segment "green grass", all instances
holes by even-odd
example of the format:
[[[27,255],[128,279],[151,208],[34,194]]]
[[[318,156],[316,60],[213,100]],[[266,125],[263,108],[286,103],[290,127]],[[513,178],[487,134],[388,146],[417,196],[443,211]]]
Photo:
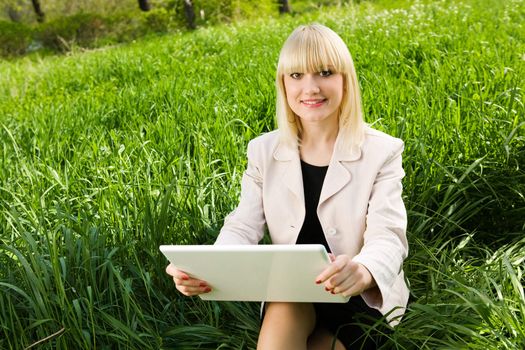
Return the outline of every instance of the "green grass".
[[[411,302],[404,320],[391,336],[387,349],[521,349],[525,347],[524,242],[525,220],[525,108],[522,100],[525,77],[525,10],[524,1],[468,0],[400,3],[398,8],[373,1],[291,17],[202,29],[190,33],[150,38],[130,45],[39,59],[38,55],[0,64],[0,349],[40,348],[155,349],[254,349],[259,325],[257,304],[205,302],[178,294],[164,271],[166,261],[157,248],[162,243],[212,244],[226,214],[237,204],[240,178],[245,166],[245,146],[251,138],[274,128],[274,71],[280,45],[298,23],[316,21],[327,24],[343,36],[354,56],[362,88],[367,122],[405,140],[405,200],[409,214],[410,255],[405,266],[411,286]]]

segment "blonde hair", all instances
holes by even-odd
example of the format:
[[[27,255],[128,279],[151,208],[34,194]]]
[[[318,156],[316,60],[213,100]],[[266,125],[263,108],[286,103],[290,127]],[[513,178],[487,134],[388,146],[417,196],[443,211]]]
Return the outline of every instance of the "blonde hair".
[[[343,147],[349,147],[360,146],[364,138],[364,122],[362,111],[360,90],[351,54],[343,40],[334,31],[320,24],[302,25],[295,29],[285,42],[281,50],[278,63],[276,78],[277,97],[276,110],[277,123],[283,142],[295,144],[300,142],[302,130],[300,119],[290,108],[287,102],[284,81],[284,75],[296,72],[316,72],[329,69],[334,73],[340,73],[343,77],[343,98],[339,110],[339,132],[343,137]]]

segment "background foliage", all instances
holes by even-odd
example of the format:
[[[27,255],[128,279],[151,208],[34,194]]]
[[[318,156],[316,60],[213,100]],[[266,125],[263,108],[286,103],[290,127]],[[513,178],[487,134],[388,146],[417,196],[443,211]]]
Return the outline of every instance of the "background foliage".
[[[45,23],[38,23],[30,1],[20,0],[2,0],[6,2],[0,8],[0,45],[0,56],[9,57],[22,55],[36,51],[45,52],[70,52],[73,47],[87,49],[127,42],[148,35],[186,31],[189,25],[184,8],[184,0],[148,0],[151,8],[148,12],[140,12],[137,0],[115,1],[87,0],[75,1],[41,0],[41,8],[45,15]],[[278,17],[278,0],[192,0],[195,17],[194,24],[198,27],[217,24],[272,17]],[[315,10],[330,5],[342,5],[342,1],[330,0],[320,1],[298,0],[293,2],[292,13],[297,14]]]
[[[525,70],[524,1],[466,0],[462,1],[366,2],[283,18],[270,18],[148,38],[131,44],[84,52],[73,46],[69,55],[43,57],[37,54],[0,64],[0,348],[19,349],[38,345],[42,348],[254,349],[258,327],[258,304],[205,302],[178,294],[164,272],[166,261],[157,249],[160,244],[212,243],[225,215],[236,205],[241,174],[245,166],[245,146],[250,139],[274,127],[274,71],[280,44],[297,24],[316,21],[326,24],[342,35],[353,53],[361,82],[367,122],[405,140],[405,200],[409,214],[410,255],[405,266],[411,286],[411,302],[403,322],[392,332],[387,349],[522,349],[525,345],[524,313],[525,151],[523,89]],[[97,15],[83,15],[93,21]]]

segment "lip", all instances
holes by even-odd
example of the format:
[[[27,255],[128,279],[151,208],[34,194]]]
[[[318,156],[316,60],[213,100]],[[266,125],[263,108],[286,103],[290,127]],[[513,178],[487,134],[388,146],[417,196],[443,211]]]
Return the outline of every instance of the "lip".
[[[321,106],[328,100],[326,99],[306,99],[300,101],[302,105],[308,108],[316,108]]]

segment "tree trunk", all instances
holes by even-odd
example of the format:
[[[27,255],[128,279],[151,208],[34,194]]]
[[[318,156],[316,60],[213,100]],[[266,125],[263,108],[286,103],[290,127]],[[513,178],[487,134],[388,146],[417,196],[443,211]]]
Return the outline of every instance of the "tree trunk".
[[[33,9],[34,9],[37,19],[37,21],[41,23],[44,22],[45,15],[41,9],[40,0],[32,0]]]
[[[190,0],[183,0],[184,4],[184,11],[187,22],[187,24],[188,28],[192,29],[196,29],[195,18],[195,13],[192,1]]]
[[[7,14],[11,21],[19,23],[20,21],[21,23],[21,17],[20,12],[16,10],[16,9],[9,5],[7,7]]]
[[[278,0],[279,6],[279,13],[282,14],[286,13],[290,13],[290,8],[288,0]]]
[[[145,11],[145,12],[150,10],[151,8],[149,1],[150,0],[138,0],[140,10]]]

